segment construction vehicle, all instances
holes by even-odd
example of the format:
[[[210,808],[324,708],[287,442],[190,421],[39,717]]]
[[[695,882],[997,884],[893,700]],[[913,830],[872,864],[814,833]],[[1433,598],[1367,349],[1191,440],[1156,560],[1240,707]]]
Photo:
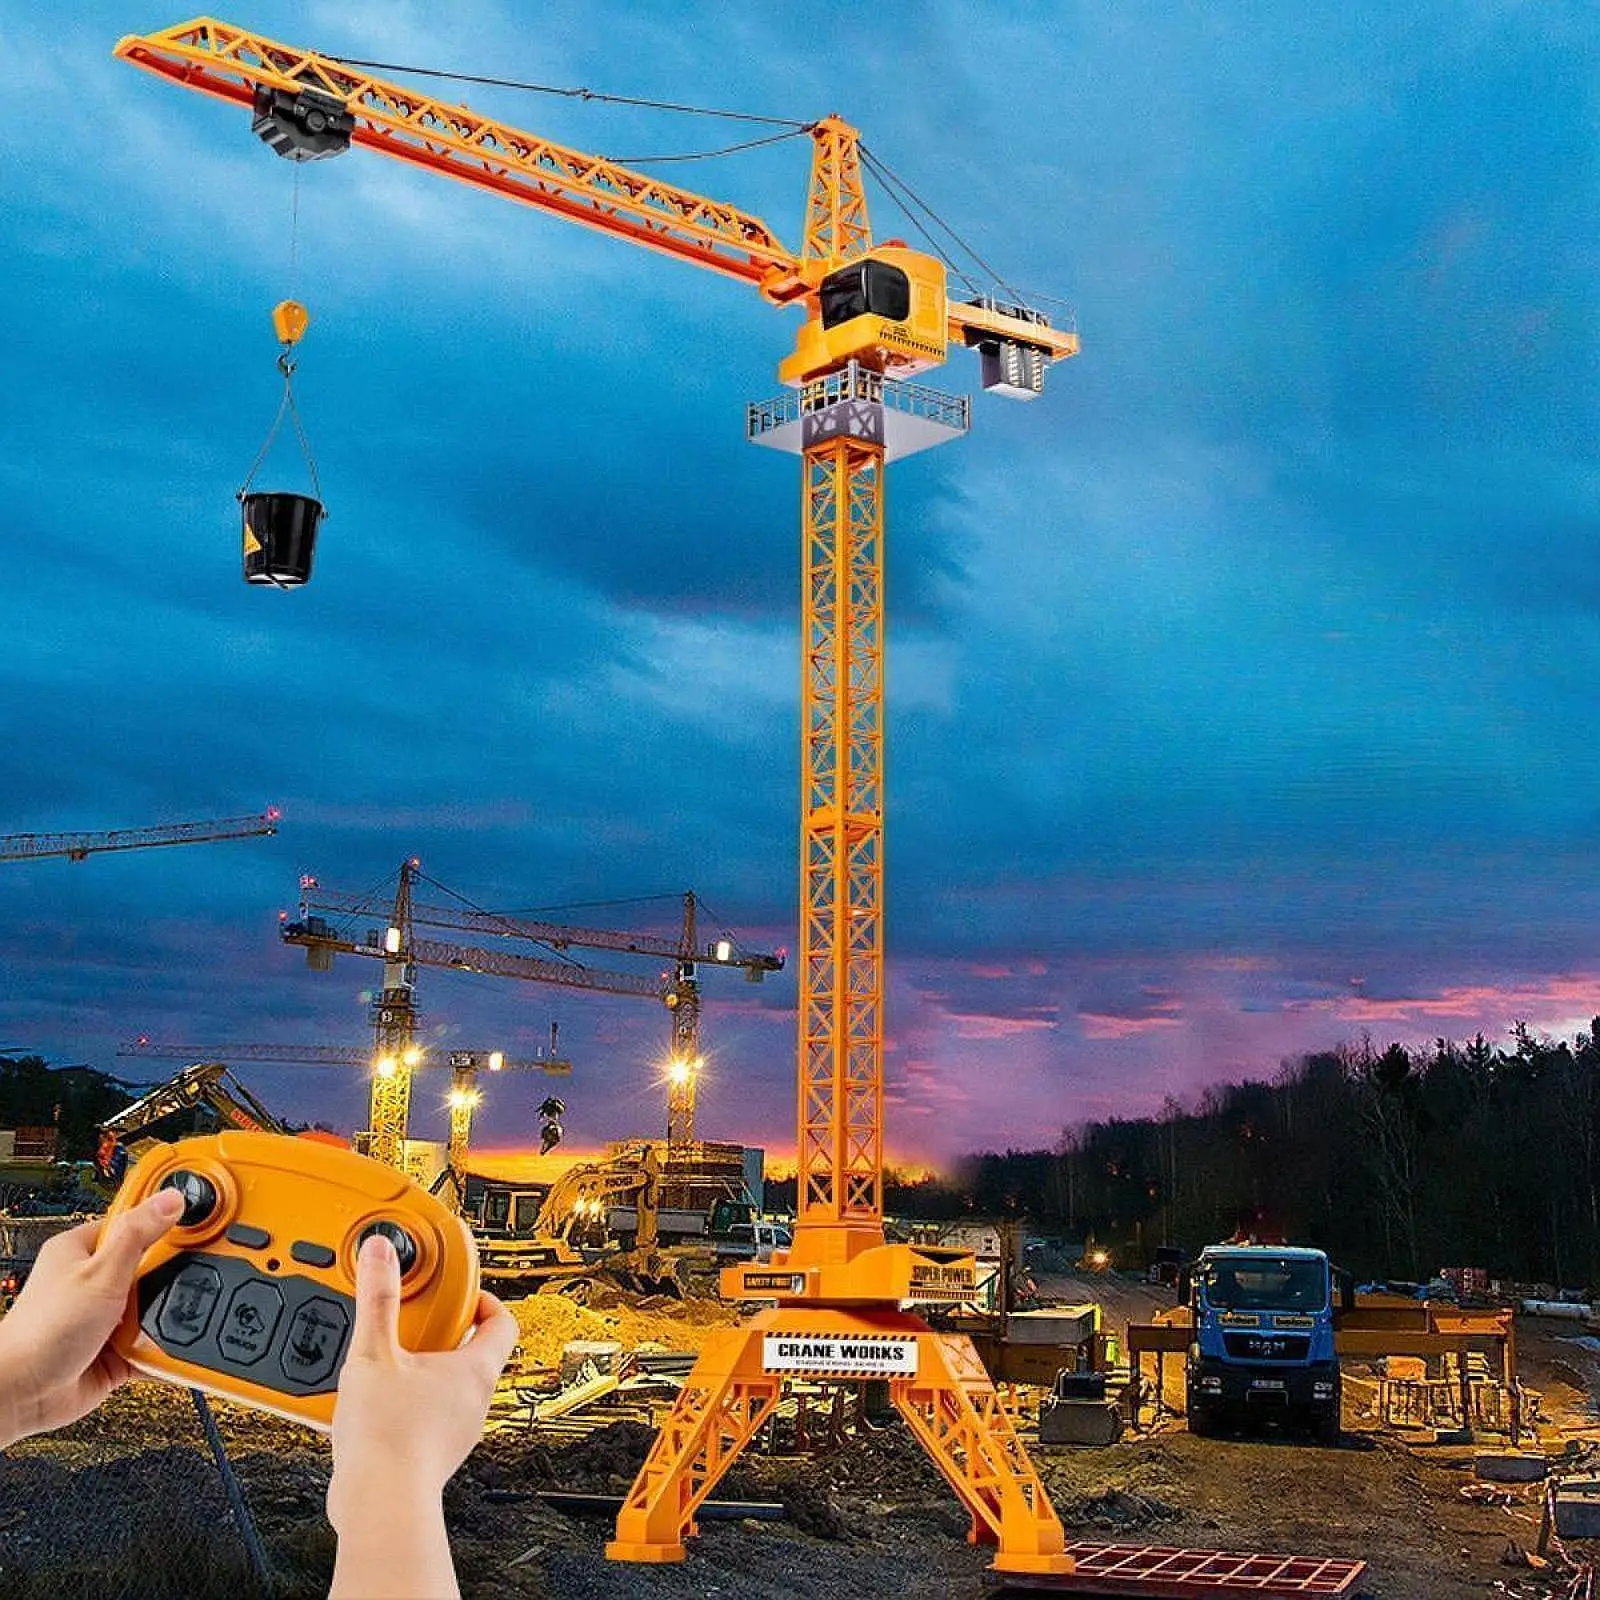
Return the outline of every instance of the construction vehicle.
[[[284,941],[306,947],[308,963],[316,970],[329,970],[335,953],[359,954],[401,967],[408,952],[413,964],[490,972],[573,988],[652,999],[667,1006],[671,1033],[666,1071],[667,1109],[666,1134],[670,1157],[680,1159],[694,1142],[697,1089],[703,1066],[700,1033],[701,1000],[699,970],[702,966],[742,970],[754,983],[784,967],[783,953],[745,952],[729,937],[702,943],[698,927],[698,900],[693,891],[683,893],[681,925],[677,937],[586,927],[474,908],[457,898],[457,905],[421,904],[413,895],[421,871],[415,860],[403,863],[388,927],[369,931],[364,940],[339,936],[325,918],[357,919],[374,915],[372,898],[326,891],[314,877],[302,877],[299,919],[282,927]],[[417,925],[536,943],[563,955],[570,949],[598,949],[666,959],[671,967],[661,975],[604,971],[570,960],[520,956],[509,966],[501,953],[467,949],[416,938],[412,931]],[[396,974],[396,993],[404,979]]]
[[[1335,1341],[1336,1300],[1345,1310],[1354,1303],[1350,1279],[1332,1267],[1326,1254],[1318,1249],[1249,1241],[1208,1246],[1180,1282],[1180,1297],[1188,1302],[1193,1330],[1186,1365],[1186,1402],[1190,1432],[1201,1435],[1214,1433],[1231,1418],[1269,1419],[1300,1424],[1326,1443],[1337,1440],[1340,1430],[1341,1376]]]
[[[620,1510],[608,1557],[651,1564],[682,1560],[698,1507],[777,1407],[788,1374],[806,1375],[824,1351],[837,1378],[888,1378],[893,1402],[972,1517],[972,1539],[995,1544],[997,1571],[1063,1575],[1074,1571],[1061,1524],[1008,1414],[963,1338],[933,1334],[908,1306],[966,1299],[975,1273],[971,1257],[887,1240],[883,1228],[884,486],[887,461],[963,436],[970,424],[970,401],[904,380],[943,363],[952,347],[976,349],[985,390],[1024,399],[1040,394],[1049,364],[1077,354],[1079,339],[1004,287],[952,297],[949,262],[896,240],[874,243],[863,176],[869,170],[944,226],[837,115],[789,128],[812,143],[803,248],[789,249],[759,217],[602,157],[568,148],[344,62],[207,18],[119,41],[115,54],[138,67],[251,112],[253,129],[280,155],[301,162],[360,147],[723,274],[802,314],[795,347],[777,368],[787,393],[747,407],[746,434],[755,443],[801,455],[803,474],[801,908],[797,1090],[797,1221],[793,1248],[772,1262],[726,1269],[722,1290],[737,1300],[772,1295],[777,1304],[706,1347]]]
[[[793,1230],[783,1223],[755,1218],[730,1224],[726,1229],[713,1235],[718,1265],[730,1265],[738,1261],[771,1262],[775,1253],[788,1251],[793,1245]]]
[[[679,1293],[675,1264],[660,1248],[658,1226],[662,1163],[657,1146],[642,1141],[602,1161],[575,1165],[549,1188],[525,1235],[519,1233],[520,1207],[492,1204],[496,1191],[486,1191],[478,1228],[481,1272],[486,1285],[500,1293],[526,1294],[552,1288],[572,1293],[601,1274],[639,1293]],[[611,1229],[612,1208],[626,1201],[633,1209],[633,1234],[618,1239]]]
[[[0,837],[0,862],[60,857],[80,862],[92,854],[275,835],[282,814],[274,807],[254,816],[96,832],[23,833]]]
[[[113,1186],[119,1184],[130,1160],[158,1141],[151,1139],[129,1147],[129,1141],[151,1125],[181,1112],[196,1112],[211,1118],[215,1127],[288,1134],[288,1126],[271,1113],[223,1062],[211,1060],[189,1066],[98,1125],[99,1138],[94,1161],[96,1176]],[[201,1131],[198,1123],[184,1131]]]

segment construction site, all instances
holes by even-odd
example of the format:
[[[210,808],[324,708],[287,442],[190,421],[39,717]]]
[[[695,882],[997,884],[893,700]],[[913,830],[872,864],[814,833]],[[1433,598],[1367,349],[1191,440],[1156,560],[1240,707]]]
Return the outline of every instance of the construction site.
[[[413,579],[443,584],[458,528],[442,513],[368,611],[316,613],[319,628],[348,628],[370,700],[330,738],[355,748],[390,724],[428,769],[412,697],[447,684],[432,714],[482,751],[484,811],[468,781],[441,810],[336,790],[290,739],[297,803],[188,821],[0,834],[0,889],[19,887],[16,974],[0,990],[3,1037],[84,1038],[83,1053],[0,1045],[0,1331],[50,1237],[103,1216],[140,1160],[190,1137],[246,1132],[357,1155],[403,1176],[467,1226],[477,1278],[517,1320],[481,1441],[445,1492],[459,1591],[473,1597],[1198,1596],[1595,1599],[1600,1565],[1600,1029],[1579,952],[1548,985],[1560,1038],[1524,1022],[1532,990],[1461,976],[1409,1010],[1380,996],[1365,947],[1330,931],[1322,987],[1234,949],[1220,907],[1270,890],[1234,861],[1186,912],[1185,987],[1150,976],[1195,881],[1135,805],[1062,825],[1054,778],[1015,773],[987,715],[960,731],[962,810],[976,832],[1127,837],[1105,857],[986,883],[983,850],[932,825],[928,769],[884,759],[902,693],[909,741],[970,706],[928,644],[942,593],[984,584],[980,544],[888,594],[889,546],[946,513],[898,464],[993,429],[992,477],[948,494],[1026,523],[1063,500],[1049,409],[1098,370],[1062,294],[1018,292],[867,143],[848,105],[806,122],[449,69],[365,59],[415,48],[415,29],[376,23],[365,55],[207,19],[97,41],[135,103],[142,147],[175,164],[242,133],[282,209],[275,293],[230,352],[271,326],[278,365],[247,385],[274,418],[229,514],[251,606],[306,602],[341,556],[312,442],[341,382],[303,392],[321,328],[345,315],[337,263],[298,231],[327,172],[360,171],[332,205],[353,262],[362,227],[413,228],[417,255],[471,255],[499,296],[496,229],[513,224],[610,253],[570,269],[569,289],[660,306],[656,278],[705,280],[739,310],[682,338],[749,381],[743,441],[798,460],[798,531],[792,482],[689,488],[702,433],[728,427],[680,392],[614,415],[579,340],[537,382],[648,466],[667,544],[723,544],[732,588],[702,605],[695,578],[618,553],[617,633],[650,608],[700,629],[683,658],[635,644],[593,673],[527,624],[546,604],[509,573],[471,620],[428,598],[442,633],[394,668]],[[17,1598],[325,1595],[333,1569],[328,1440],[310,1426],[179,1383],[135,1379],[81,1420],[0,1452],[0,1592]],[[621,147],[654,117],[737,118],[716,148],[622,159],[575,147],[467,104],[483,94],[619,109]],[[265,642],[272,625],[215,620],[215,653],[262,666],[261,701],[290,700],[314,751],[327,666]],[[984,147],[981,116],[939,175],[1002,238],[1024,235],[1039,208]],[[1316,1017],[1323,1033],[1259,1032],[1259,1071],[1181,1051],[1146,1084],[1130,1068],[1197,1014],[1195,1039],[1232,1041],[1206,982],[1241,1016]],[[799,592],[768,598],[789,677],[770,670],[738,544],[757,515],[800,555]],[[500,626],[566,691],[561,716],[618,697],[601,757],[564,763],[564,724],[495,651]],[[724,160],[772,145],[809,167],[730,202],[681,184],[667,161]],[[1039,996],[1062,942],[1085,950],[1077,1040],[1106,1049],[1102,1075],[1040,1053],[1064,1008]],[[96,874],[126,869],[154,907],[129,941],[73,930]],[[568,865],[617,849],[558,905],[531,910],[550,815],[578,839]],[[503,831],[490,773],[519,741],[539,750],[539,800]],[[378,493],[390,464],[330,417],[342,494]],[[606,793],[634,794],[658,738],[679,808],[612,819]],[[1510,1047],[1446,1036],[1468,992],[1513,1006]],[[1036,722],[1041,768],[1144,763],[1143,732],[1060,755]],[[696,765],[720,695],[731,707],[726,801]],[[493,412],[499,399],[420,383],[393,409]],[[239,184],[212,176],[181,197],[190,241]],[[1016,911],[1048,886],[1094,909],[1057,925]],[[1224,721],[1239,739],[1274,668],[1251,666]],[[1157,661],[1176,611],[1097,663]],[[495,665],[454,679],[438,638],[453,628]],[[474,191],[471,227],[427,221],[438,189]],[[1343,838],[1330,829],[1297,892],[1314,904]],[[661,723],[626,698],[639,686],[708,720]],[[1204,710],[1175,690],[1159,721],[1176,742]],[[202,1010],[180,968],[197,949],[220,995]],[[428,456],[428,429],[398,428],[394,473]],[[574,566],[548,582],[550,612],[580,606]],[[738,871],[748,856],[787,885],[763,899]],[[173,913],[153,860],[194,904],[195,932]],[[1142,888],[1121,861],[1142,840],[1157,868]],[[1263,915],[1294,948],[1316,941],[1280,909]],[[761,819],[774,771],[800,805]],[[219,275],[240,241],[218,226],[217,261],[182,269]],[[431,294],[388,259],[385,295]],[[585,476],[577,522],[608,492],[606,472]],[[907,669],[886,669],[906,593]],[[455,832],[481,876],[441,866]],[[515,498],[483,464],[478,505]],[[542,537],[582,544],[556,508]],[[104,999],[62,972],[106,973]],[[201,793],[231,774],[222,743]],[[298,445],[294,490],[273,459]],[[1370,1031],[1417,1021],[1404,1045]],[[387,524],[364,550],[394,559]]]

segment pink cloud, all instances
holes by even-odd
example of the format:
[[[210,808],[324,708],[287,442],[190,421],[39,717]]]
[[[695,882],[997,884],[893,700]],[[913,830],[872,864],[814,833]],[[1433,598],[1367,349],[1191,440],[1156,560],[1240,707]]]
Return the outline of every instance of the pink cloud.
[[[1000,1040],[1052,1029],[1056,1026],[1058,1018],[1054,1012],[1042,1015],[1005,1017],[952,1011],[944,1014],[954,1027],[958,1037],[970,1040]]]
[[[1299,1003],[1294,1009],[1327,1011],[1346,1023],[1395,1027],[1435,1027],[1441,1021],[1454,1022],[1461,1027],[1497,1036],[1515,1019],[1561,1032],[1588,1026],[1600,1001],[1600,982],[1593,974],[1557,974],[1545,979],[1519,983],[1448,986],[1433,994],[1381,998],[1360,994]]]
[[[1181,1018],[1170,1014],[1157,1014],[1141,1017],[1123,1016],[1085,1011],[1077,1014],[1080,1034],[1086,1039],[1109,1040],[1130,1038],[1178,1026]]]

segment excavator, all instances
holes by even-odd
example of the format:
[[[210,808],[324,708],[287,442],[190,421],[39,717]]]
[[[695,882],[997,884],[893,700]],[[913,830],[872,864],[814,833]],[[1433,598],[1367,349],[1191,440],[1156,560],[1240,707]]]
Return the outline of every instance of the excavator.
[[[515,1213],[508,1207],[503,1234],[491,1233],[487,1221],[478,1231],[481,1273],[485,1284],[499,1294],[522,1295],[553,1290],[584,1301],[598,1275],[637,1293],[682,1295],[673,1259],[658,1248],[661,1160],[658,1146],[642,1140],[600,1161],[573,1166],[548,1191],[527,1235],[519,1237]],[[630,1243],[615,1243],[607,1221],[613,1206],[632,1205],[638,1220]]]
[[[130,1148],[128,1141],[134,1134],[175,1113],[205,1107],[214,1115],[220,1127],[287,1134],[296,1132],[271,1113],[224,1063],[212,1061],[191,1065],[100,1124],[94,1166],[97,1177],[114,1187],[119,1185],[130,1159],[158,1141],[150,1139]]]

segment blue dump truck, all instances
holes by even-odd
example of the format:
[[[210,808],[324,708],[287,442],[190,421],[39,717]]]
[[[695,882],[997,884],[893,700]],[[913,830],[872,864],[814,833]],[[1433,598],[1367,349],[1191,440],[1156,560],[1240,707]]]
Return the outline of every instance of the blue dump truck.
[[[1338,1440],[1340,1428],[1341,1383],[1334,1339],[1335,1302],[1346,1309],[1351,1302],[1351,1283],[1320,1250],[1279,1244],[1227,1243],[1207,1247],[1186,1274],[1183,1286],[1194,1320],[1186,1371],[1188,1425],[1193,1434],[1210,1434],[1232,1421],[1273,1420],[1305,1428],[1325,1443]]]

